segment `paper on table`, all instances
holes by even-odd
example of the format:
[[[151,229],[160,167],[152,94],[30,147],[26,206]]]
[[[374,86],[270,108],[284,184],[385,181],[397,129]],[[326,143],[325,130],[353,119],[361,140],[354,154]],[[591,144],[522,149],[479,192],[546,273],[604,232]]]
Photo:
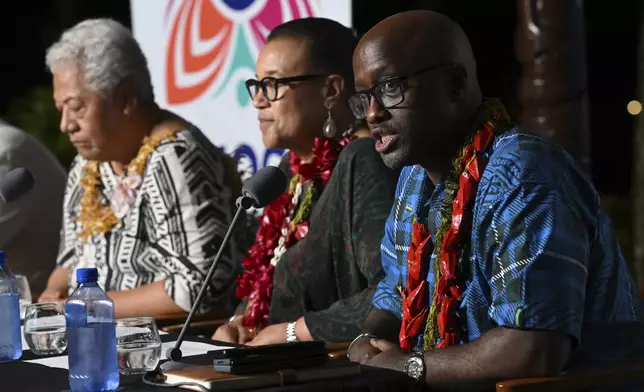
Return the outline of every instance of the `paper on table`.
[[[68,358],[65,354],[64,356],[50,357],[24,361],[25,362],[39,364],[50,367],[55,368],[68,369]]]

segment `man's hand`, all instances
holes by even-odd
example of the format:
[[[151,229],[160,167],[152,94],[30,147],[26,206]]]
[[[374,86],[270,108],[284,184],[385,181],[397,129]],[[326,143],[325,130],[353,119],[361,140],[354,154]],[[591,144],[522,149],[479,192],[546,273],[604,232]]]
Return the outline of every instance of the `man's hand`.
[[[51,288],[47,288],[39,297],[37,302],[41,303],[46,302],[62,302],[66,301],[68,292],[57,289]]]
[[[275,344],[286,343],[286,330],[288,323],[282,323],[270,325],[261,330],[261,332],[252,340],[246,345],[250,346],[257,346]]]
[[[224,324],[218,328],[212,337],[213,340],[230,343],[245,344],[251,339],[251,335],[250,330],[244,327],[241,323],[241,316],[229,323]]]
[[[364,335],[357,340],[351,345],[350,350],[347,354],[347,356],[351,361],[360,363],[364,364],[375,356],[381,352],[378,348],[371,344],[373,337],[368,335]]]
[[[546,331],[524,330],[512,328],[498,327],[488,332],[480,338],[464,345],[454,345],[436,350],[429,350],[424,353],[425,367],[425,381],[427,387],[443,390],[470,389],[475,388],[493,389],[496,382],[507,379],[550,376],[561,372],[568,360],[573,339],[565,333],[557,331]],[[374,338],[370,343],[381,352],[365,363],[365,365],[403,371],[410,353],[387,341]],[[507,356],[507,347],[512,347],[512,356]]]
[[[404,372],[405,365],[410,353],[404,350],[397,345],[382,339],[371,339],[370,344],[381,353],[375,355],[372,359],[365,362],[365,365],[376,367],[391,369],[397,371]]]

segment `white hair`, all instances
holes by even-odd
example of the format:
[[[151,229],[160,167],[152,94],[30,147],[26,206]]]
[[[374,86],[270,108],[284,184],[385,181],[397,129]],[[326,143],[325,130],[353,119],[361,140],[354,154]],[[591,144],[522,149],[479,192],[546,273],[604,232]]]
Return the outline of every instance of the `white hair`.
[[[154,102],[154,94],[146,59],[141,49],[128,28],[111,19],[90,19],[79,23],[63,33],[59,40],[48,48],[46,55],[46,64],[52,74],[57,67],[77,67],[83,74],[88,89],[109,97],[123,81],[128,80],[134,83],[141,101],[148,103]]]

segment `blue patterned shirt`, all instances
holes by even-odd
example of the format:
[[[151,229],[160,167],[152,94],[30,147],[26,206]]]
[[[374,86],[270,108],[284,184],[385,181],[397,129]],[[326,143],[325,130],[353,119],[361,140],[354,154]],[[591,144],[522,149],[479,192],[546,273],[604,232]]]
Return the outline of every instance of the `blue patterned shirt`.
[[[542,138],[513,129],[497,137],[485,155],[489,160],[476,193],[471,239],[464,250],[460,265],[467,279],[466,289],[461,299],[459,317],[465,324],[467,332],[462,344],[475,340],[498,325],[513,328],[563,331],[575,339],[573,358],[584,364],[596,363],[637,357],[644,358],[644,315],[635,285],[629,273],[609,219],[602,207],[596,190],[571,157],[564,151]],[[439,223],[438,212],[443,194],[443,183],[434,188],[421,167],[405,167],[399,178],[395,202],[387,222],[381,247],[382,261],[386,276],[379,284],[373,300],[376,308],[389,311],[402,319],[402,300],[398,287],[406,287],[406,261],[414,216],[427,225],[434,240]],[[434,290],[434,271],[431,267],[428,276],[431,303]],[[416,348],[422,348],[422,336],[418,336]]]

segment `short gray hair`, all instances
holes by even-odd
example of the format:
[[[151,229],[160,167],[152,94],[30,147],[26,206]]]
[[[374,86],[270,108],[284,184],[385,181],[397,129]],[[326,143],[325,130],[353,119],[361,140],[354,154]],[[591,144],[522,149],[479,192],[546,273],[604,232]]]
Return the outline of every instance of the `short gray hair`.
[[[52,74],[55,68],[62,66],[76,67],[82,71],[88,88],[93,91],[109,97],[124,80],[129,79],[135,84],[141,101],[149,103],[154,102],[154,94],[146,58],[129,29],[112,19],[90,19],[79,23],[63,33],[59,40],[48,48],[46,55],[46,64]]]

